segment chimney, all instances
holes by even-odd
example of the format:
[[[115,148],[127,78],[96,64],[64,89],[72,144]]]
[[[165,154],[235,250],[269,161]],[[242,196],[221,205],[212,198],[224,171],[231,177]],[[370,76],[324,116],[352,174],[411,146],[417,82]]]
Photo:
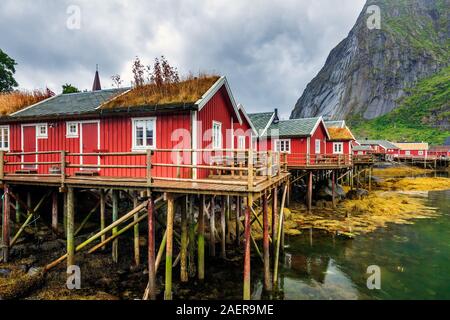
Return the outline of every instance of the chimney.
[[[274,108],[276,109],[274,110],[275,116],[273,122],[275,124],[279,123],[278,108]]]
[[[96,66],[96,71],[93,84],[92,91],[98,91],[102,90],[101,87],[101,86],[98,70],[98,63]]]

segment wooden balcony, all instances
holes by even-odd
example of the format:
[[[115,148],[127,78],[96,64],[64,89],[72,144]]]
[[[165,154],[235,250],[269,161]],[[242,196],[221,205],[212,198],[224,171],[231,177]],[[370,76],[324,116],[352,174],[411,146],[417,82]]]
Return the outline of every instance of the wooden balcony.
[[[283,153],[281,157],[283,165],[288,169],[333,169],[348,168],[353,165],[353,159],[352,155],[342,154],[316,154],[294,153]]]
[[[0,180],[4,183],[53,186],[108,187],[150,188],[157,191],[166,192],[175,192],[181,190],[186,193],[198,193],[212,191],[222,194],[254,192],[261,192],[273,184],[285,179],[289,174],[281,169],[280,153],[227,149],[214,150],[206,149],[201,150],[185,149],[155,149],[141,152],[109,152],[100,150],[92,153],[74,153],[63,151],[23,152],[0,152]]]

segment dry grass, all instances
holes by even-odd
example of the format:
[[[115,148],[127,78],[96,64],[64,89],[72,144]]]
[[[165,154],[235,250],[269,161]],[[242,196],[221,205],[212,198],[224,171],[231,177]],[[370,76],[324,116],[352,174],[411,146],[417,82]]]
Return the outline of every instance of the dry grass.
[[[432,170],[417,167],[407,166],[398,166],[394,167],[379,169],[375,169],[373,170],[373,174],[374,176],[385,177],[396,177],[411,176],[415,176],[427,174],[433,172]]]
[[[386,190],[411,191],[429,191],[446,190],[450,189],[450,178],[438,178],[420,177],[418,178],[413,178],[391,179],[387,179],[381,183],[381,189]]]
[[[51,97],[53,95],[47,90],[35,90],[33,91],[14,91],[10,93],[6,93],[0,94],[0,116],[4,116],[9,115],[22,109],[29,106]]]
[[[329,133],[331,140],[352,140],[353,138],[352,134],[351,133],[348,128],[341,128],[331,127],[327,129]]]
[[[353,237],[356,235],[372,232],[379,228],[383,228],[387,227],[388,223],[403,224],[412,224],[414,219],[434,218],[437,214],[433,208],[426,207],[424,199],[418,198],[414,198],[408,195],[393,193],[374,193],[370,197],[360,200],[348,200],[341,203],[336,210],[330,209],[325,209],[315,210],[312,214],[308,214],[303,206],[299,205],[292,209],[292,215],[291,219],[297,223],[298,229],[307,229],[311,228],[324,230],[328,232],[349,237]]]
[[[195,103],[220,77],[216,75],[208,75],[204,74],[197,77],[190,76],[178,83],[168,84],[164,84],[160,86],[153,84],[149,84],[135,88],[129,92],[110,101],[102,106],[103,109],[140,106],[153,105],[158,105],[182,103]]]

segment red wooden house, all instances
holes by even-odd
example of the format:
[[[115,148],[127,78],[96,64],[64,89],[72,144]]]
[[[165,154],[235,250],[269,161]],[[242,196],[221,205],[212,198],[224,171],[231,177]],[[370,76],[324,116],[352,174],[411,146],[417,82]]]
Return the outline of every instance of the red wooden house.
[[[431,156],[432,156],[440,158],[450,158],[450,146],[432,146],[429,148],[428,155]]]
[[[242,126],[246,129],[245,118],[244,123],[225,77],[207,77],[187,80],[176,85],[187,90],[199,90],[185,94],[174,94],[156,102],[145,88],[100,90],[91,92],[58,95],[18,111],[8,116],[0,118],[1,150],[7,152],[5,169],[5,173],[30,173],[44,175],[52,174],[60,170],[62,151],[69,153],[66,160],[68,164],[65,169],[66,175],[79,175],[92,174],[111,177],[146,177],[145,165],[148,155],[146,150],[154,150],[152,161],[153,168],[151,173],[153,177],[206,178],[209,174],[209,169],[193,169],[191,165],[199,165],[212,162],[212,157],[222,149],[233,147],[234,134],[233,126]],[[191,150],[206,149],[211,151],[193,151]],[[18,162],[26,162],[21,165],[13,165]],[[184,148],[191,151],[176,151]]]
[[[428,155],[428,151],[429,147],[428,143],[420,142],[422,143],[395,143],[395,145],[399,150],[399,156],[402,157],[427,157]]]
[[[269,150],[279,152],[286,155],[287,164],[292,168],[306,166],[335,165],[341,160],[343,165],[351,160],[349,154],[341,159],[327,154],[327,141],[331,140],[328,130],[322,118],[323,117],[285,120],[279,120],[278,113],[276,108],[274,112],[251,114],[250,118],[258,133],[258,151],[264,151]]]
[[[327,154],[348,155],[352,155],[352,144],[356,140],[349,128],[346,126],[345,121],[324,121],[329,133],[330,138],[327,142],[326,150]]]
[[[248,149],[252,146],[253,139],[257,137],[257,133],[256,129],[250,119],[243,106],[239,103],[238,108],[240,117],[242,121],[240,123],[236,121],[233,125],[234,140],[233,141],[233,149],[237,149],[241,150]]]

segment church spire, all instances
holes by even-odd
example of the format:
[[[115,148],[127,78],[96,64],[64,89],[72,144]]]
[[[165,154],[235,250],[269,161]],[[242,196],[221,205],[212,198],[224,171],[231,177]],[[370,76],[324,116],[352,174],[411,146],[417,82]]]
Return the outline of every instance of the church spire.
[[[102,90],[101,87],[100,79],[98,71],[98,63],[96,66],[96,71],[93,84],[92,91],[97,91]]]

